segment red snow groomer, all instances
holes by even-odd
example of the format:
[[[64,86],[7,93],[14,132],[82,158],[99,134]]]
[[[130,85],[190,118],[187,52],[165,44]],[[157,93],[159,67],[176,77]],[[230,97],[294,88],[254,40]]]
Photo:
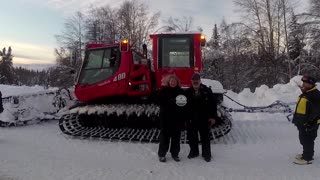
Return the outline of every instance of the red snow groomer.
[[[74,136],[104,138],[113,140],[157,142],[160,131],[159,130],[159,108],[155,103],[155,97],[157,92],[161,86],[161,80],[169,74],[174,74],[180,79],[182,87],[187,87],[191,86],[191,77],[194,72],[200,72],[202,68],[202,58],[201,49],[205,42],[205,38],[199,33],[173,33],[169,34],[154,34],[150,35],[152,42],[152,61],[147,58],[147,48],[144,44],[142,53],[131,47],[129,40],[124,40],[120,43],[110,44],[87,44],[86,53],[75,87],[75,95],[81,103],[69,110],[60,120],[59,125],[61,130],[66,134]],[[219,109],[221,119],[221,123],[212,127],[212,138],[216,138],[227,134],[231,128],[231,119],[228,113],[223,111],[223,109]],[[182,140],[187,140],[183,132]]]

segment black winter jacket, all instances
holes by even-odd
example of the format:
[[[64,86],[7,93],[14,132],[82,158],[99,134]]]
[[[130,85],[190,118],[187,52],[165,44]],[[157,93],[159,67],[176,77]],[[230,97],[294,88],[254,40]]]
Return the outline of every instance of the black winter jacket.
[[[184,124],[186,116],[186,106],[187,100],[185,95],[185,91],[182,88],[178,87],[173,88],[171,87],[163,86],[159,92],[158,97],[158,103],[160,106],[160,126],[163,130],[163,128],[175,130],[178,128],[182,128]]]
[[[311,126],[315,125],[320,122],[320,94],[319,90],[315,87],[301,94],[299,97],[294,115],[293,119],[293,123],[298,127]]]
[[[199,91],[199,95],[195,95],[195,91],[192,86],[186,90],[186,93],[188,101],[188,115],[189,113],[188,119],[190,120],[189,123],[197,125],[207,126],[208,124],[208,120],[209,118],[213,118],[217,119],[217,100],[212,92],[212,90],[206,86],[202,84],[200,84]]]

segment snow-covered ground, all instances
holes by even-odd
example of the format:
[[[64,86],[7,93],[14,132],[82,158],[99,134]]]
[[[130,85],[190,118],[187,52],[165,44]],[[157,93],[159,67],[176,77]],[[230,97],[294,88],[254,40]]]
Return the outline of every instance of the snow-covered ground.
[[[316,140],[315,157],[313,164],[305,166],[293,165],[293,161],[296,154],[301,153],[302,148],[298,140],[298,133],[295,127],[286,120],[285,114],[233,113],[233,128],[228,135],[211,143],[213,159],[209,164],[201,158],[187,159],[189,148],[186,144],[181,144],[181,162],[176,162],[171,159],[169,153],[167,163],[159,163],[157,156],[158,144],[149,144],[116,142],[94,139],[82,139],[70,137],[61,133],[56,120],[22,127],[0,128],[0,179],[17,180],[95,180],[101,179],[116,180],[132,179],[143,180],[185,180],[228,179],[243,180],[270,179],[274,180],[283,179],[319,179],[320,157],[320,146],[319,139]],[[269,105],[276,100],[287,102],[295,102],[300,92],[294,81],[298,82],[301,77],[295,77],[291,82],[285,85],[277,85],[272,88],[261,86],[253,93],[246,90],[238,94],[228,91],[227,95],[247,106]],[[0,86],[4,97],[9,93],[16,92],[16,95],[23,94],[29,90],[26,86],[20,91],[8,86]],[[229,107],[238,108],[240,107],[226,98],[225,105]]]

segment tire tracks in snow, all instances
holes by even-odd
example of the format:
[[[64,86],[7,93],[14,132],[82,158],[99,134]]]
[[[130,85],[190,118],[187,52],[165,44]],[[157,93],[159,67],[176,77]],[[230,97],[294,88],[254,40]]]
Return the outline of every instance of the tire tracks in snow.
[[[226,135],[220,138],[212,140],[213,141],[210,143],[216,144],[259,144],[263,143],[267,141],[276,142],[283,141],[282,137],[283,137],[284,128],[285,129],[292,128],[291,124],[287,122],[283,121],[278,121],[273,120],[269,121],[233,121],[233,126],[231,131]]]

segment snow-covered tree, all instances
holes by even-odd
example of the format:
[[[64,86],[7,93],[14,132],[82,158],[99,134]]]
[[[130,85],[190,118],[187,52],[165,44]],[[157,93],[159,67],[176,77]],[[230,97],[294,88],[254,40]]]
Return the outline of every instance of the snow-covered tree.
[[[83,52],[85,45],[87,41],[85,37],[85,31],[86,33],[85,26],[85,18],[84,14],[80,12],[76,12],[72,17],[68,18],[65,24],[64,23],[64,28],[61,35],[56,35],[56,38],[63,48],[67,49],[72,53],[74,54],[74,59],[73,66],[80,66],[81,62],[83,58]]]
[[[113,9],[109,6],[98,7],[92,8],[90,9],[87,17],[85,26],[86,28],[86,37],[89,42],[106,43],[113,43],[117,41],[118,40],[117,23],[117,13],[115,9]]]
[[[154,13],[150,13],[147,5],[139,1],[128,0],[122,3],[119,8],[112,8],[108,6],[97,7],[89,9],[88,13],[77,12],[75,15],[68,19],[63,30],[61,35],[56,35],[56,37],[61,46],[74,54],[72,57],[78,59],[83,59],[83,52],[86,42],[110,43],[119,42],[124,38],[129,40],[133,47],[139,47],[144,43],[148,44],[150,40],[149,36],[154,30],[158,24],[158,20],[160,16],[160,12]]]
[[[160,16],[160,12],[152,13],[149,12],[149,7],[144,3],[137,0],[132,0],[128,1],[124,1],[123,3],[117,11],[117,24],[118,26],[117,31],[119,39],[125,38],[130,40],[133,47],[141,48],[144,43],[147,44],[150,42],[149,34],[150,35],[158,25],[158,20]]]
[[[3,48],[1,52],[0,50],[0,83],[3,84],[15,84],[16,82],[15,74],[13,66],[12,57],[13,59],[12,50],[10,46],[9,47],[7,52],[6,49],[7,48]]]
[[[26,69],[27,68],[18,67],[16,68],[14,68],[16,74],[17,80],[17,84],[20,85],[32,86],[39,85],[46,87],[47,87],[47,74],[46,70],[39,71]]]
[[[259,74],[261,79],[257,80],[261,83],[271,86],[284,79],[284,76],[288,80],[290,75],[288,66],[288,62],[285,57],[287,53],[286,52],[286,14],[288,13],[288,9],[290,9],[290,5],[287,1],[283,0],[234,0],[235,4],[240,8],[240,12],[242,12],[243,18],[240,23],[247,29],[246,31],[250,32],[247,37],[253,45],[254,53],[258,55],[260,72]],[[281,67],[286,65],[286,71]]]
[[[208,44],[215,49],[219,49],[220,47],[220,42],[221,44],[220,40],[220,36],[218,31],[217,24],[214,25],[213,33],[210,40],[209,40]]]
[[[193,18],[191,16],[187,17],[188,16],[184,16],[180,18],[174,17],[169,17],[164,23],[166,24],[163,26],[163,30],[169,32],[187,32],[192,30],[193,28]]]
[[[309,3],[309,8],[308,12],[303,13],[299,15],[299,16],[301,20],[301,25],[305,28],[306,32],[306,50],[308,51],[307,55],[300,64],[301,73],[303,74],[305,73],[312,74],[316,77],[320,77],[320,1],[318,0],[310,0]]]
[[[317,52],[318,56],[320,53],[320,1],[318,0],[310,0],[310,6],[309,15],[310,19],[307,23],[311,25],[310,28],[309,28],[312,40],[312,47],[313,51]]]
[[[303,49],[305,45],[304,41],[306,33],[304,28],[300,23],[299,25],[297,17],[292,11],[291,20],[289,26],[288,46],[288,53],[292,63],[294,66],[295,74],[300,74],[300,66],[303,60],[301,56],[302,55],[304,51]]]

